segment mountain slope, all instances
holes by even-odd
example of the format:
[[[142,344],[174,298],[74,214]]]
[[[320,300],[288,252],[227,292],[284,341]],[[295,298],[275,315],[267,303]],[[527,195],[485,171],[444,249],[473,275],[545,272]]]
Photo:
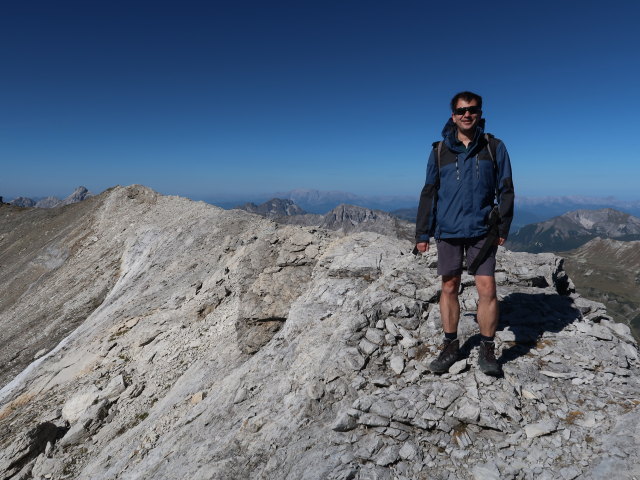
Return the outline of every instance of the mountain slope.
[[[597,236],[621,240],[640,240],[640,218],[608,208],[597,210],[579,210],[565,214],[544,222],[528,225],[522,228],[510,236],[508,240],[508,248],[519,251],[537,252],[570,250],[578,247]]]
[[[85,202],[50,211],[49,221],[70,214],[63,222],[33,224],[43,238],[33,249],[27,243],[3,258],[2,265],[27,264],[21,253],[37,258],[52,247],[69,253],[55,261],[0,313],[0,333],[13,323],[27,322],[35,305],[61,312],[99,276],[108,289],[75,330],[60,342],[50,342],[46,353],[0,390],[0,478],[160,479],[280,478],[284,479],[447,478],[534,478],[543,468],[550,479],[634,475],[640,470],[639,407],[634,401],[640,388],[640,368],[637,346],[624,325],[613,323],[601,304],[572,293],[561,259],[551,254],[536,255],[499,250],[497,278],[502,312],[498,335],[505,378],[490,378],[477,371],[477,326],[474,319],[477,298],[471,276],[463,276],[460,331],[465,359],[450,373],[439,377],[429,374],[425,365],[437,352],[442,326],[437,302],[440,291],[434,253],[416,257],[404,253],[412,243],[370,232],[342,235],[324,229],[283,225],[238,210],[228,211],[136,187],[115,188],[94,199],[91,215],[70,215]],[[0,214],[22,218],[31,211],[2,205]],[[2,343],[20,354],[31,340]],[[77,225],[82,217],[88,223],[64,233],[68,222]],[[60,298],[67,291],[77,292],[68,299]],[[14,241],[0,244],[5,253]]]
[[[15,206],[3,205],[0,210],[0,283],[2,287],[0,298],[0,330],[2,334],[2,347],[0,351],[0,386],[4,384],[27,365],[39,351],[59,342],[79,325],[102,301],[113,285],[120,257],[103,250],[98,257],[85,257],[73,255],[85,244],[90,244],[95,235],[93,227],[95,220],[94,213],[103,209],[102,196],[56,210],[35,208],[26,210]],[[62,289],[55,279],[55,275],[67,275],[70,281],[66,281]],[[49,300],[29,303],[29,307],[25,309],[25,302],[29,302],[36,294]]]
[[[583,295],[602,302],[607,306],[607,310],[613,314],[619,319],[631,325],[634,330],[636,338],[640,338],[640,241],[631,241],[625,242],[608,239],[595,238],[577,249],[561,253],[565,259],[565,266],[577,288]]]

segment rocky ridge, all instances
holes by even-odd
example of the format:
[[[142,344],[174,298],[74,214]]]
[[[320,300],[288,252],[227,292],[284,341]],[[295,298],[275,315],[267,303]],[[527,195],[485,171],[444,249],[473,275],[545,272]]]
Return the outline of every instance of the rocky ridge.
[[[625,325],[613,322],[601,304],[577,296],[558,256],[499,251],[497,277],[501,309],[498,339],[504,378],[486,377],[475,367],[477,344],[473,278],[463,275],[461,334],[465,357],[440,378],[425,370],[440,341],[439,287],[434,254],[410,256],[411,243],[375,233],[339,234],[316,228],[282,225],[241,211],[227,211],[134,186],[113,189],[96,198],[83,237],[61,231],[54,235],[56,248],[67,248],[68,256],[34,280],[30,295],[15,298],[10,308],[0,309],[0,326],[23,317],[39,302],[61,309],[68,301],[49,292],[90,285],[90,277],[74,276],[82,266],[92,265],[109,288],[81,325],[0,390],[0,478],[79,478],[88,479],[133,478],[519,479],[630,478],[640,475],[639,359],[637,346]]]

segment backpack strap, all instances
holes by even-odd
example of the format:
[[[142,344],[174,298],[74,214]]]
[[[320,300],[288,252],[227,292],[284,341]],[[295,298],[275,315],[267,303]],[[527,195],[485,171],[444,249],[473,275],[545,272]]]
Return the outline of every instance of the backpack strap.
[[[499,227],[500,219],[498,207],[494,206],[489,215],[488,220],[488,232],[483,245],[482,246],[471,264],[467,268],[468,273],[471,275],[475,275],[479,266],[486,258],[491,249],[494,247],[496,241],[499,237]]]
[[[498,140],[491,134],[485,132],[484,137],[487,143],[487,148],[494,167],[494,171],[497,172],[496,153]]]
[[[441,164],[440,161],[441,153],[442,149],[442,145],[443,141],[437,141],[432,143],[432,147],[436,150],[436,158],[438,169],[439,172]]]

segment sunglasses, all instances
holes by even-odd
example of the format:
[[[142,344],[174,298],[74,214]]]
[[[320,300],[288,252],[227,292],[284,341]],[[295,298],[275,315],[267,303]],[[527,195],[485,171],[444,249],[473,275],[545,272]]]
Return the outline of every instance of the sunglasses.
[[[471,114],[477,114],[481,112],[481,108],[478,106],[470,106],[468,107],[462,107],[454,109],[453,113],[461,116],[468,112]]]

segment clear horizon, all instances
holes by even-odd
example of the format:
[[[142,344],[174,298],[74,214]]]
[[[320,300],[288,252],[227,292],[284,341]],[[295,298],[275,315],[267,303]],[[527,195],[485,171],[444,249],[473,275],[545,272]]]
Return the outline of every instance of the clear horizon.
[[[334,190],[300,189],[293,189],[285,192],[267,192],[235,193],[220,195],[211,194],[202,196],[173,193],[157,192],[166,195],[178,195],[196,201],[205,201],[209,203],[241,201],[254,201],[258,199],[265,199],[259,201],[266,201],[273,198],[282,198],[296,191],[310,191],[322,194],[354,195],[363,199],[407,199],[411,198],[415,199],[416,205],[420,194],[412,195],[360,195],[353,192]],[[565,195],[533,196],[521,196],[516,196],[516,204],[538,203],[555,201],[564,202],[573,201],[577,203],[603,203],[640,205],[640,197],[626,198],[611,196]],[[64,193],[44,195],[31,195],[3,196],[3,201],[8,202],[19,197],[30,198],[37,201],[49,197],[55,197],[62,200],[71,194],[75,189],[85,185],[79,185]],[[94,191],[90,188],[87,189],[94,195],[99,195],[109,188],[115,187],[115,185],[100,191]]]
[[[379,2],[245,2],[237,4],[214,2],[17,2],[4,6],[0,21],[0,56],[3,68],[0,119],[0,193],[4,198],[66,196],[80,184],[97,193],[114,185],[143,184],[159,192],[196,198],[290,191],[298,188],[345,191],[364,196],[418,195],[422,187],[428,153],[448,117],[450,96],[464,89],[482,94],[488,131],[503,139],[511,156],[517,197],[572,196],[615,197],[623,201],[638,200],[637,182],[640,177],[639,144],[634,118],[640,100],[631,95],[640,72],[634,23],[640,11],[635,1],[608,2],[493,2],[480,8],[473,2],[438,5],[415,1],[392,5]]]

